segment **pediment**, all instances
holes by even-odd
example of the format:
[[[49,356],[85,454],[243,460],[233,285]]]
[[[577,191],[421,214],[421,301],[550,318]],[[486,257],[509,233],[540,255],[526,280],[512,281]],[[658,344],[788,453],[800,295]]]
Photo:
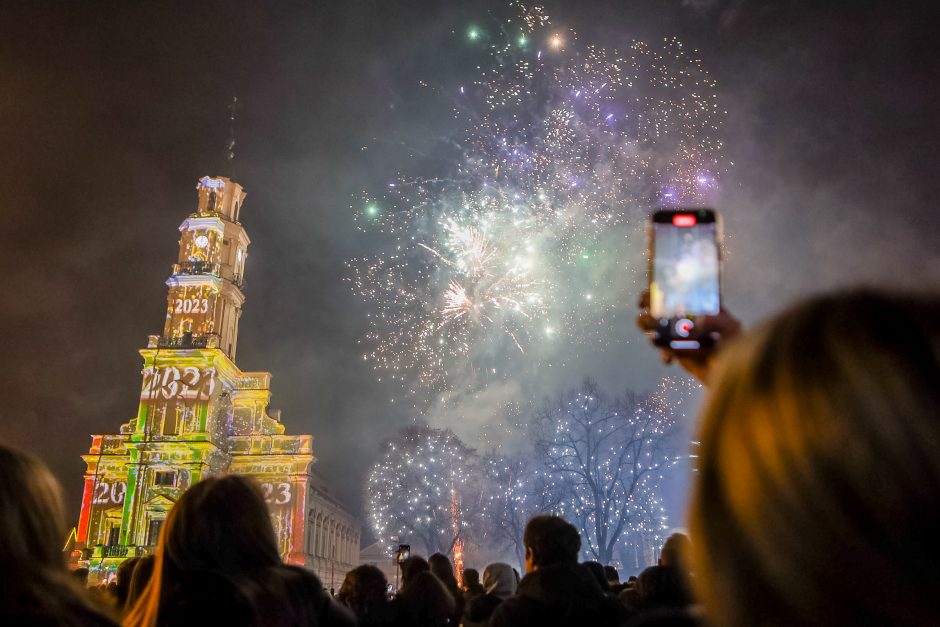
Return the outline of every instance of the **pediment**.
[[[144,504],[148,509],[155,510],[170,510],[175,505],[175,501],[162,494],[158,494],[153,497]]]

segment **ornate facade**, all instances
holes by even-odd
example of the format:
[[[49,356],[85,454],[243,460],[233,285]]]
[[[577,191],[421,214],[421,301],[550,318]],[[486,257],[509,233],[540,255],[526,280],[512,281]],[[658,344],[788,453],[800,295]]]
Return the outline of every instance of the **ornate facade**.
[[[235,363],[238,323],[245,298],[244,270],[249,239],[239,220],[245,193],[239,184],[225,177],[204,177],[197,183],[198,207],[180,226],[179,254],[169,279],[166,319],[162,335],[153,335],[140,353],[143,358],[142,383],[137,415],[121,426],[119,434],[92,436],[92,447],[83,458],[87,466],[81,512],[75,540],[80,564],[89,567],[93,581],[107,577],[125,558],[152,553],[167,515],[181,493],[204,477],[226,473],[252,476],[258,481],[268,504],[283,560],[314,569],[328,588],[330,574],[350,569],[358,557],[359,523],[330,497],[322,481],[310,472],[314,459],[311,435],[286,435],[278,412],[270,411],[270,372],[242,372]]]
[[[359,564],[360,540],[360,525],[331,494],[326,482],[315,472],[311,477],[307,521],[308,527],[306,552],[307,558],[307,565],[317,573],[325,587],[334,589],[338,592],[346,573]]]

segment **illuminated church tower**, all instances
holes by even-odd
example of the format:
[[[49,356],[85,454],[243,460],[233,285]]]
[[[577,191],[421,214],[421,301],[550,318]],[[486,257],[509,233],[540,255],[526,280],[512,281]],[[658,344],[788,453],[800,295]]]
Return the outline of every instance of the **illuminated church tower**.
[[[359,525],[329,495],[311,468],[314,461],[311,435],[286,436],[278,412],[270,411],[270,372],[242,372],[235,363],[239,319],[245,298],[244,270],[250,241],[239,221],[245,194],[241,186],[228,178],[203,178],[197,183],[198,207],[180,226],[179,254],[168,281],[167,311],[162,335],[153,335],[141,353],[143,359],[142,384],[137,415],[121,427],[118,435],[94,435],[91,448],[83,458],[87,465],[75,556],[92,571],[92,581],[107,577],[124,558],[152,553],[167,515],[181,493],[204,477],[227,473],[249,475],[257,479],[269,506],[280,550],[284,561],[313,568],[328,583],[327,569],[344,573],[355,565],[359,549]]]

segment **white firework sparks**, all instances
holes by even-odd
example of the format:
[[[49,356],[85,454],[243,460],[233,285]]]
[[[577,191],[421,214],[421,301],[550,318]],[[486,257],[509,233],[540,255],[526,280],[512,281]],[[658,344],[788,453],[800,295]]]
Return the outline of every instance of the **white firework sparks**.
[[[600,347],[619,334],[611,327],[618,311],[635,299],[636,279],[646,259],[635,242],[651,207],[658,205],[701,203],[713,193],[724,170],[716,83],[677,39],[666,39],[658,47],[635,40],[623,51],[582,44],[575,33],[553,30],[544,10],[523,9],[517,32],[491,44],[493,62],[473,84],[443,88],[458,95],[459,149],[447,178],[395,180],[382,195],[368,197],[358,217],[362,229],[385,237],[377,252],[349,262],[355,289],[370,309],[365,358],[411,391],[452,389],[456,385],[479,386],[496,371],[507,377],[522,354],[531,368],[564,357],[563,345],[594,343]],[[467,35],[477,45],[485,40],[485,33],[474,27]]]

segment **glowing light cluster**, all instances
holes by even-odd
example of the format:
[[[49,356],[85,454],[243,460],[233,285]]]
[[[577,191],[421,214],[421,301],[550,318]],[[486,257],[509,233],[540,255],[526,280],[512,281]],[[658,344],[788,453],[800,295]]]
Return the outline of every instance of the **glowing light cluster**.
[[[424,178],[399,177],[378,194],[367,194],[357,212],[360,228],[381,240],[375,253],[349,261],[355,290],[371,308],[363,358],[411,391],[478,386],[491,376],[504,376],[518,363],[534,366],[565,358],[561,347],[610,340],[613,314],[635,300],[635,277],[644,261],[637,234],[649,209],[655,205],[702,202],[713,193],[724,170],[716,84],[693,53],[672,37],[656,45],[634,41],[619,51],[581,42],[576,33],[553,27],[542,8],[521,9],[520,19],[495,40],[479,26],[469,27],[464,46],[488,46],[493,56],[472,85],[443,86],[443,92],[456,102],[455,117],[462,129],[452,143],[458,147],[446,175]]]
[[[653,395],[626,394],[617,398],[609,398],[590,383],[565,395],[554,405],[544,409],[538,419],[545,428],[537,444],[542,453],[546,472],[562,490],[559,512],[570,519],[581,529],[586,543],[585,552],[605,564],[613,562],[618,553],[643,553],[642,563],[652,563],[651,552],[662,546],[662,533],[668,528],[666,514],[661,502],[660,487],[664,471],[680,459],[675,450],[678,413],[665,394],[673,388],[672,383],[665,382]]]
[[[398,437],[387,442],[381,460],[374,465],[368,479],[367,490],[369,520],[375,534],[381,541],[390,542],[395,537],[422,544],[428,554],[436,552],[460,554],[462,550],[461,537],[469,526],[468,516],[462,511],[462,498],[472,485],[472,450],[467,447],[451,431],[422,427],[412,427],[401,432]]]
[[[487,538],[496,557],[513,555],[517,564],[524,565],[525,553],[523,531],[528,520],[535,514],[558,511],[563,495],[563,488],[549,475],[533,451],[515,455],[489,454],[481,459],[481,470],[483,477],[482,506],[484,519],[487,525]]]
[[[636,568],[655,563],[668,523],[660,495],[666,471],[688,454],[677,437],[689,400],[700,387],[686,379],[664,379],[652,393],[628,393],[611,399],[590,382],[561,395],[557,401],[525,414],[531,448],[509,454],[488,453],[480,457],[448,431],[421,427],[408,428],[386,445],[383,457],[372,469],[368,487],[370,519],[376,536],[390,543],[393,536],[406,543],[423,544],[427,551],[452,552],[456,561],[463,561],[465,549],[478,561],[485,559],[524,562],[523,530],[531,515],[548,512],[560,514],[578,527],[583,537],[583,554],[586,558]]]

